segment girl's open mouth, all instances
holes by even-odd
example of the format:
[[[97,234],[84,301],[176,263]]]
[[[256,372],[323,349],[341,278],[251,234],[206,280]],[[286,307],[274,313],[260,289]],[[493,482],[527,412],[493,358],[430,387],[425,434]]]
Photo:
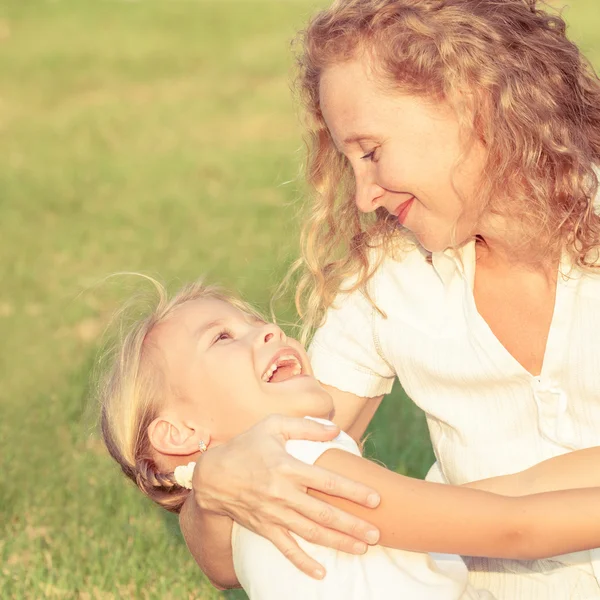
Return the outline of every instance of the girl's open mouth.
[[[278,383],[289,379],[295,376],[302,374],[302,366],[300,360],[294,354],[282,354],[276,358],[262,375],[262,380],[267,383]]]

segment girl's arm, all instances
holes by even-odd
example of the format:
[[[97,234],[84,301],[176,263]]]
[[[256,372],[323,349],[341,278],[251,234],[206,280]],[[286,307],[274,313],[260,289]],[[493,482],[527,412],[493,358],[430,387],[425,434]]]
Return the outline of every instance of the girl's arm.
[[[496,477],[469,483],[463,487],[484,490],[505,495],[516,496],[559,490],[594,487],[600,487],[600,447],[594,447],[568,453],[542,462],[524,471],[515,474]]]
[[[310,491],[311,495],[326,497],[331,504],[370,521],[381,530],[380,544],[405,550],[453,553],[467,555],[531,560],[600,546],[600,517],[598,510],[600,499],[600,488],[593,488],[545,493],[519,497],[502,496],[479,490],[433,483],[406,477],[392,472],[370,461],[341,450],[327,450],[315,464],[346,476],[350,476],[378,490],[381,497],[381,504],[375,509],[366,509],[338,498],[327,497],[320,492]]]

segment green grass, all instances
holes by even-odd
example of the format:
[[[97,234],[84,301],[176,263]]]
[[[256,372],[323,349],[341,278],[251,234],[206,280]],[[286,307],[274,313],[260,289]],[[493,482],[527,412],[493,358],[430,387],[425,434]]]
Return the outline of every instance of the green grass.
[[[0,487],[0,598],[200,598],[243,597],[241,593],[221,594],[211,589],[186,552],[175,520],[159,510],[126,483],[93,434],[88,383],[99,339],[111,313],[128,291],[116,282],[97,285],[107,274],[128,269],[162,276],[173,286],[203,274],[234,288],[263,307],[297,252],[296,203],[303,193],[298,171],[302,160],[301,132],[289,90],[290,55],[289,41],[318,1],[197,1],[5,0],[0,5],[0,211],[2,225],[0,309],[0,462],[3,477]],[[386,400],[375,420],[369,451],[401,472],[422,475],[433,460],[422,415],[398,391]],[[567,14],[574,33],[595,63],[600,64],[595,0],[578,0]]]

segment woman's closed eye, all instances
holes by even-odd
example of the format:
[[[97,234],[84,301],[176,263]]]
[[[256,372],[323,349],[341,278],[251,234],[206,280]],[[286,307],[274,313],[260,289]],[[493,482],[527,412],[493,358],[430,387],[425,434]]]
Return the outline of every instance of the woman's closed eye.
[[[367,153],[362,156],[361,155],[361,160],[369,160],[374,162],[377,160],[376,153],[379,147],[377,147]]]

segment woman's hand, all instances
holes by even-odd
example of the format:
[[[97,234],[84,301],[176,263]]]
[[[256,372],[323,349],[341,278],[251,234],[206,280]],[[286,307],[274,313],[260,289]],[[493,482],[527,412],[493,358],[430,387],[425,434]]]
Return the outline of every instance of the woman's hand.
[[[368,523],[307,494],[308,488],[350,500],[368,507],[376,507],[381,499],[375,490],[318,467],[308,465],[289,456],[285,450],[285,442],[290,439],[304,439],[316,441],[329,441],[339,433],[339,429],[302,418],[272,416],[263,420],[248,431],[227,443],[210,450],[201,456],[194,473],[193,488],[196,501],[200,509],[228,516],[245,527],[268,539],[298,568],[310,576],[319,579],[325,576],[324,568],[304,552],[289,533],[294,533],[310,542],[355,554],[361,554],[379,539],[379,531]]]

